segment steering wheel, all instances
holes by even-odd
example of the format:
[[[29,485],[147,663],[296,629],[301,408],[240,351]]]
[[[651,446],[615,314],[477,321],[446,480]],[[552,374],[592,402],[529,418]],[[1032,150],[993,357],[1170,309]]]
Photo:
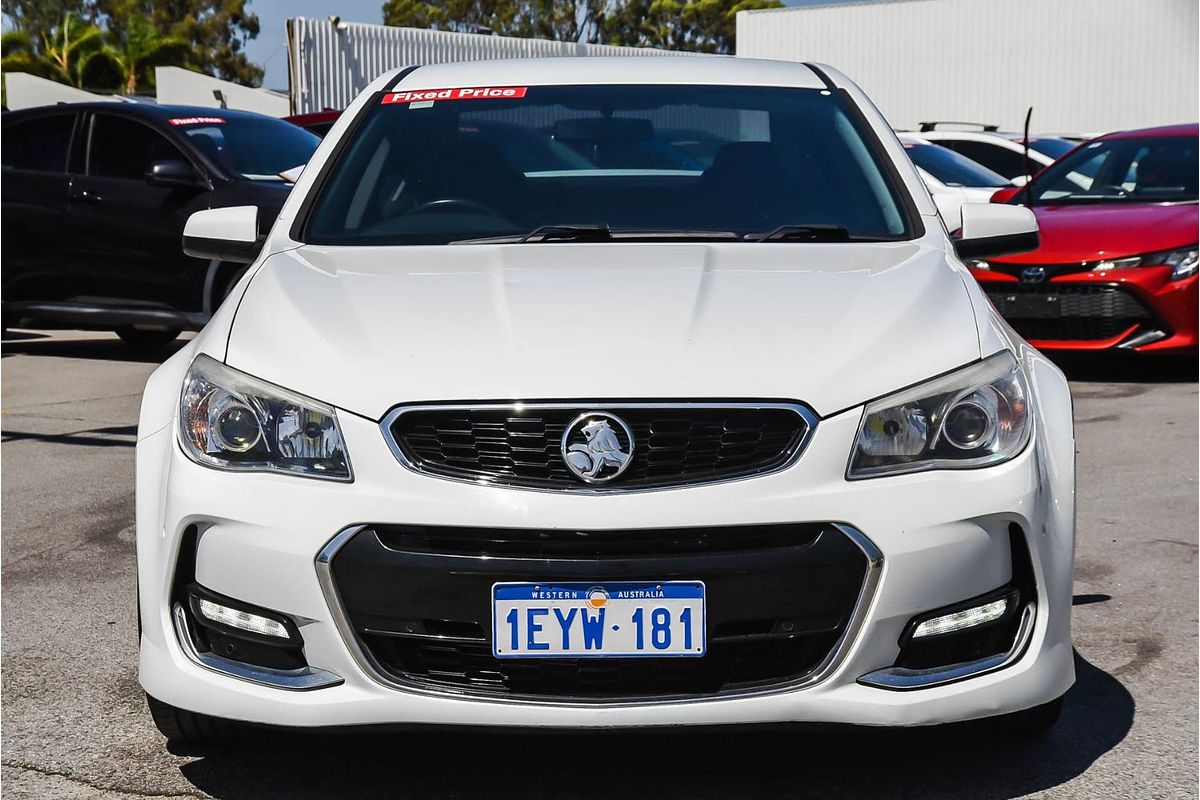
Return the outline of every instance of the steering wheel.
[[[405,216],[426,213],[442,213],[448,211],[461,210],[479,213],[501,219],[507,219],[503,214],[479,202],[463,198],[443,198],[422,203],[409,210]]]

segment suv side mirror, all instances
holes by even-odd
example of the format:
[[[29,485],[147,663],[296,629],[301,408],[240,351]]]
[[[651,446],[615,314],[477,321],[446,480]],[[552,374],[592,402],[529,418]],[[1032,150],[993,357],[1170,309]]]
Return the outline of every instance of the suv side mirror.
[[[153,186],[174,187],[184,186],[191,187],[197,186],[197,175],[191,164],[181,160],[164,160],[152,163],[145,176],[146,182]]]
[[[258,236],[258,208],[254,206],[237,206],[198,211],[192,214],[186,222],[183,234],[183,252],[192,257],[242,263],[252,263],[261,250],[265,239]]]
[[[955,250],[960,258],[985,258],[1032,251],[1040,245],[1037,219],[1031,211],[1023,206],[968,202],[962,205],[961,237],[953,241]]]

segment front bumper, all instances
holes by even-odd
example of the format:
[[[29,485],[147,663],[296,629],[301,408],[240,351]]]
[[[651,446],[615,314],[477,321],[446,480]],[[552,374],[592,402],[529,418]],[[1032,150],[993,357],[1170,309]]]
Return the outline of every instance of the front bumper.
[[[1042,350],[1095,351],[1114,349],[1142,353],[1175,354],[1193,353],[1197,350],[1198,278],[1194,275],[1179,281],[1170,281],[1170,266],[1075,272],[1053,275],[1038,284],[1023,283],[1017,273],[1021,266],[997,261],[995,270],[970,270],[1011,326],[1034,346]],[[1041,310],[1023,298],[1055,301]]]
[[[169,425],[138,442],[138,550],[142,635],[140,679],[148,694],[196,712],[259,723],[300,727],[412,723],[584,727],[793,722],[834,722],[870,725],[921,725],[990,716],[1035,706],[1062,695],[1074,680],[1069,626],[1073,545],[1072,454],[1039,438],[1014,461],[984,470],[926,473],[850,483],[841,478],[861,411],[854,410],[822,420],[801,460],[781,473],[726,484],[625,495],[569,496],[462,484],[414,474],[397,463],[374,422],[342,413],[343,430],[357,470],[354,484],[334,484],[285,476],[228,474],[196,465],[179,452]],[[515,528],[633,529],[785,523],[834,520],[862,531],[883,561],[838,654],[815,681],[726,696],[638,702],[582,703],[470,696],[390,684],[363,663],[340,614],[322,586],[316,558],[339,533],[365,522]],[[1009,529],[1014,524],[1025,532],[1038,592],[1027,637],[1006,664],[968,679],[907,692],[863,684],[859,679],[895,664],[904,627],[915,615],[989,592],[1011,580]],[[309,666],[329,678],[317,687],[277,688],[200,664],[182,647],[168,599],[185,530],[199,530],[194,579],[212,592],[285,613],[298,622]]]

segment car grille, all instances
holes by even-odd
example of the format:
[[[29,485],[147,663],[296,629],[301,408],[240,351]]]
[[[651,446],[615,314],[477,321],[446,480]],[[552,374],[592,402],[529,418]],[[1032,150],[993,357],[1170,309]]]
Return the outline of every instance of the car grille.
[[[860,544],[832,523],[608,531],[556,531],[369,525],[351,536],[329,561],[329,575],[343,614],[370,666],[388,683],[456,694],[597,702],[709,696],[793,684],[813,674],[828,659],[849,628],[871,565]],[[701,580],[706,586],[707,654],[698,658],[498,659],[492,656],[491,586],[498,581],[634,581]]]
[[[999,312],[1019,335],[1029,340],[1080,341],[1112,339],[1140,324],[1152,321],[1154,316],[1133,294],[1118,286],[1106,285],[1058,285],[1050,283],[1036,286],[987,287],[987,293]]]
[[[429,406],[399,409],[384,422],[403,460],[419,471],[445,477],[540,489],[595,490],[570,473],[561,454],[561,440],[568,425],[583,412],[606,411],[619,415],[629,426],[635,441],[632,463],[610,486],[614,491],[677,486],[737,478],[773,471],[789,463],[799,452],[815,421],[815,416],[800,406],[777,404],[596,404],[524,404],[518,409],[512,406],[446,407]]]

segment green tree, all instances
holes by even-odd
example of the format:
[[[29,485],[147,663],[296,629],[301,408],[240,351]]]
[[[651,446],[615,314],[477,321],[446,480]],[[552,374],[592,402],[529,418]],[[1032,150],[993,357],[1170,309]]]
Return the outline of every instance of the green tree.
[[[27,30],[17,29],[3,33],[0,69],[6,72],[26,72],[80,88],[88,83],[88,76],[93,63],[105,47],[103,31],[78,14],[68,14],[56,25],[41,31],[37,39]]]
[[[106,68],[109,73],[118,76],[121,88],[128,94],[135,94],[139,87],[152,87],[154,83],[154,66],[179,65],[186,63],[191,48],[189,42],[177,37],[164,35],[143,16],[134,14],[119,31],[117,42],[105,45],[101,51],[89,60],[90,74],[96,75]],[[100,60],[106,62],[105,67],[100,66]]]
[[[36,51],[43,39],[50,36],[60,25],[65,18],[72,16],[83,16],[95,23],[88,12],[88,4],[83,0],[1,0],[0,9],[12,23],[14,31],[26,34],[31,46],[31,51]]]
[[[185,65],[213,76],[251,86],[260,86],[263,75],[262,67],[250,61],[244,52],[245,42],[257,37],[260,27],[258,17],[247,9],[250,0],[93,0],[94,7],[109,31],[117,41],[128,41],[128,31],[138,18],[147,20],[151,26],[171,39],[183,40],[188,43],[188,56]]]

